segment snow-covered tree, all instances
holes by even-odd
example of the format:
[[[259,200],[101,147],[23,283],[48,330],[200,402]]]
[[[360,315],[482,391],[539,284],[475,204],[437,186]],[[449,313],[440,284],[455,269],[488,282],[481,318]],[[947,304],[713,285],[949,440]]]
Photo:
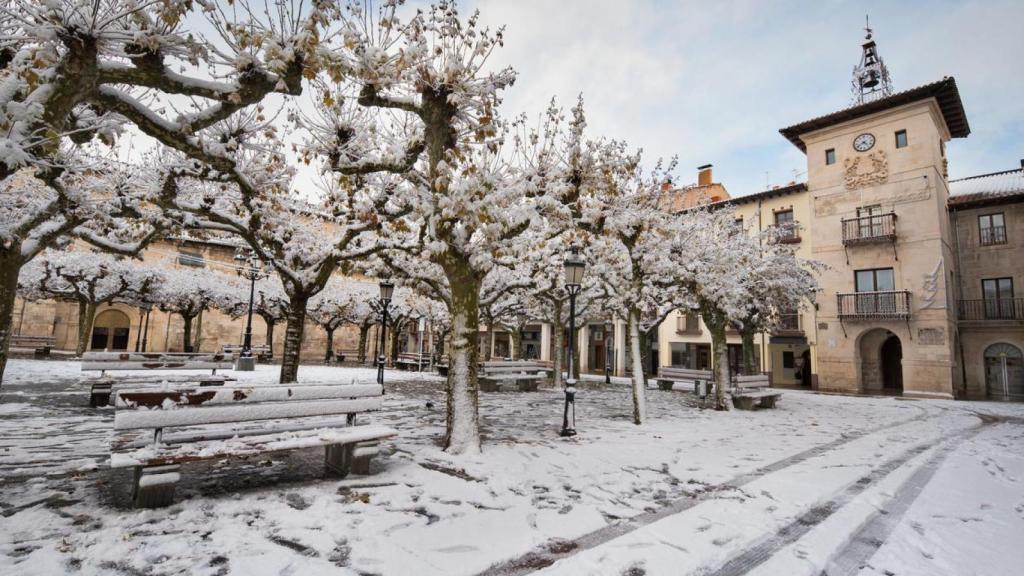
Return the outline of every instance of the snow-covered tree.
[[[205,310],[221,306],[236,300],[242,289],[235,277],[207,270],[200,271],[187,268],[171,268],[162,270],[162,277],[157,287],[150,295],[150,302],[165,312],[178,314],[184,322],[183,344],[186,352],[192,352],[197,343],[193,338],[193,321]]]
[[[328,284],[326,288],[315,296],[309,301],[308,316],[318,325],[325,330],[327,336],[325,354],[325,362],[330,363],[334,357],[333,339],[335,331],[344,324],[356,323],[360,312],[358,303],[367,296],[361,282],[356,282],[344,280],[335,280]]]
[[[87,350],[97,309],[102,304],[118,301],[134,303],[144,301],[161,281],[161,277],[155,270],[105,254],[80,251],[56,251],[50,250],[43,253],[23,268],[19,281],[19,291],[27,299],[55,299],[76,302],[78,306],[78,328],[76,353],[79,357]]]

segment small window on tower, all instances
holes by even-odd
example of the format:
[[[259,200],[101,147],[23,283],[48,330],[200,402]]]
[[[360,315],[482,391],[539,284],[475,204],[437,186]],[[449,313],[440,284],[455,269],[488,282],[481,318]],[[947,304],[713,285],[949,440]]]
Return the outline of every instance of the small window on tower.
[[[825,154],[826,164],[829,165],[835,164],[836,160],[835,149],[826,149]]]
[[[908,144],[907,134],[906,130],[900,130],[895,133],[896,148],[905,148]]]

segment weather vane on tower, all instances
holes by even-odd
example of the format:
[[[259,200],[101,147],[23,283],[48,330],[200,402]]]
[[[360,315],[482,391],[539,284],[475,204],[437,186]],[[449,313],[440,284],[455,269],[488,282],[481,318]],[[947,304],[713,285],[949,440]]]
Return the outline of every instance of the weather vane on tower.
[[[852,104],[863,104],[881,98],[892,95],[893,89],[889,72],[877,51],[877,47],[872,38],[872,30],[867,16],[866,15],[865,40],[862,46],[862,55],[859,65],[854,67],[852,82]]]

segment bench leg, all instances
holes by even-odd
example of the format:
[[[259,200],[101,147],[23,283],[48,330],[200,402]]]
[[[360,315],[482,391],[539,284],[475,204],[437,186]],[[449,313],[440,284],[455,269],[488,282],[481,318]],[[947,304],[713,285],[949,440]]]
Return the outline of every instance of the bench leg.
[[[659,380],[657,383],[659,389],[665,391],[669,391],[673,389],[673,381]]]
[[[139,467],[134,468],[134,481],[133,502],[135,508],[156,508],[169,506],[173,501],[176,484],[180,478],[180,465],[160,465],[162,466]]]
[[[377,455],[379,450],[379,444],[376,442],[364,442],[355,445],[352,455],[352,470],[353,474],[366,475],[370,474],[370,463],[373,457]]]
[[[486,392],[498,392],[500,389],[500,385],[496,381],[485,378],[479,378],[479,387],[481,391]]]
[[[775,408],[776,404],[777,397],[773,396],[767,396],[762,398],[760,404],[761,408]]]
[[[328,474],[340,478],[344,478],[349,474],[353,461],[353,452],[354,446],[350,444],[333,444],[325,447],[325,469]]]
[[[733,402],[734,406],[738,409],[745,410],[754,410],[754,398],[743,396],[733,396]]]
[[[91,389],[90,396],[90,407],[98,407],[110,405],[111,387],[99,387],[95,386]]]
[[[530,392],[537,391],[539,382],[536,380],[521,380],[517,382],[518,390],[522,392]]]

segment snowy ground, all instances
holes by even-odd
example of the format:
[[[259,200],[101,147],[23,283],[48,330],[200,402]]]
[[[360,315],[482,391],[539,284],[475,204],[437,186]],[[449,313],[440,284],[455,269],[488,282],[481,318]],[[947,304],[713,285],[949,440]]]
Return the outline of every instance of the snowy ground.
[[[700,410],[689,393],[649,390],[650,424],[638,428],[630,423],[627,387],[588,384],[579,392],[576,439],[560,439],[561,393],[550,388],[533,393],[483,394],[481,404],[486,440],[482,457],[453,459],[436,446],[443,429],[443,382],[434,376],[389,371],[385,410],[371,418],[401,431],[373,464],[372,475],[324,480],[321,449],[184,466],[175,506],[139,512],[129,507],[130,473],[105,468],[113,409],[88,409],[87,391],[76,362],[16,360],[9,363],[0,396],[0,574],[519,574],[539,570],[546,574],[724,574],[999,575],[1020,573],[1024,555],[1024,405],[842,397],[787,391],[776,410],[720,413]],[[374,370],[310,366],[300,369],[300,381],[373,382]],[[247,383],[273,383],[277,368],[261,366],[257,372],[234,374]]]

